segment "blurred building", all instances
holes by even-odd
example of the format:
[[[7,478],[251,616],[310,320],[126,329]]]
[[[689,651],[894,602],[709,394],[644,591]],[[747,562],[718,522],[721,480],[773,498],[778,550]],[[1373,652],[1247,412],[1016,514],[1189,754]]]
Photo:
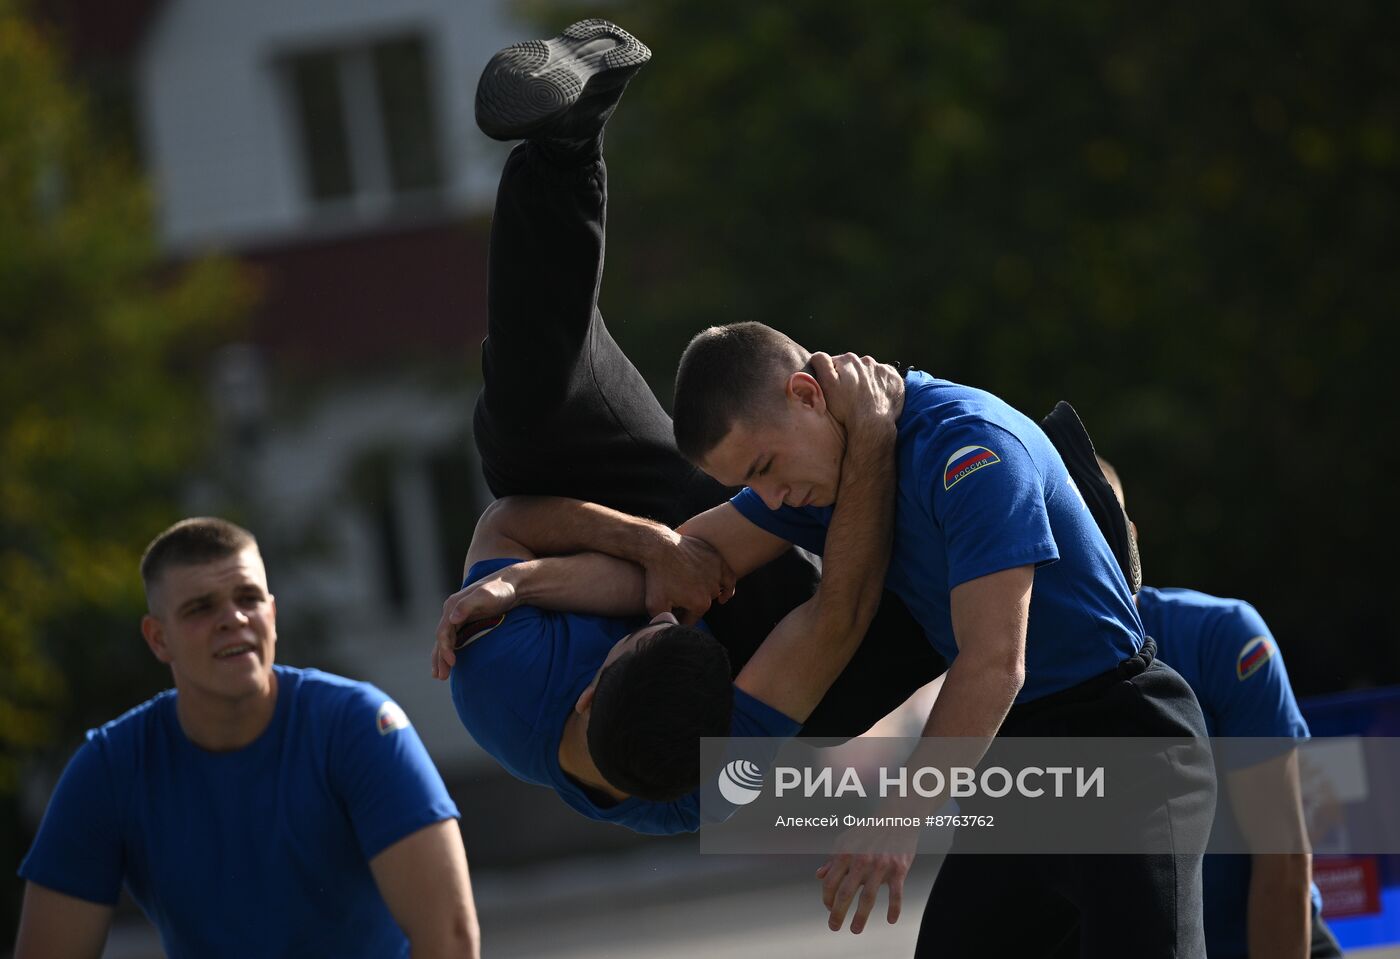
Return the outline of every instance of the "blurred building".
[[[151,179],[163,245],[173,262],[210,252],[229,253],[249,265],[261,293],[249,340],[210,359],[211,391],[226,443],[211,475],[191,485],[191,510],[242,508],[264,546],[280,608],[284,662],[323,664],[378,683],[408,707],[427,744],[450,777],[482,759],[457,722],[444,687],[429,679],[428,652],[443,598],[454,588],[475,518],[486,499],[469,430],[477,380],[476,348],[485,332],[485,276],[488,218],[504,148],[480,135],[472,118],[475,81],[490,53],[523,34],[508,20],[505,0],[57,0],[43,5],[92,89],[100,124],[124,126]]]

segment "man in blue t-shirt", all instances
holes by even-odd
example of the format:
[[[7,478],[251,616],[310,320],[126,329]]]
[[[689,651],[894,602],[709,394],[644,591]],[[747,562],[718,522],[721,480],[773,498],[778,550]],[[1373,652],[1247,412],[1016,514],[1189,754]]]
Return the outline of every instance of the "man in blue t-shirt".
[[[898,475],[895,539],[887,583],[921,623],[930,642],[950,663],[943,689],[923,731],[926,737],[1065,735],[1205,736],[1200,710],[1182,678],[1153,659],[1122,572],[1060,455],[1039,426],[991,394],[912,371],[907,374],[897,449]],[[821,553],[842,480],[846,437],[830,415],[824,391],[808,369],[809,351],[762,323],[741,323],[702,331],[688,346],[678,369],[673,413],[677,446],[719,482],[748,488],[684,528],[717,548],[737,575],[791,543]],[[1075,857],[950,856],[940,871],[921,928],[919,954],[966,955],[1035,954],[1077,926],[1085,931],[1086,955],[1201,956],[1199,852],[1177,858],[1135,855],[1096,857],[1091,868]],[[907,869],[908,856],[839,856],[824,868],[824,897],[837,929],[858,890],[865,889],[852,926],[859,929],[874,902],[874,885]],[[1205,772],[1180,805],[1163,803],[1154,810],[1178,836],[1179,818],[1209,822],[1214,783]],[[1036,922],[1006,923],[1012,909],[1044,913]],[[1124,684],[1138,690],[1134,698],[1121,695]]]
[[[199,518],[179,522],[152,541],[140,565],[150,611],[140,626],[153,655],[171,668],[175,687],[88,734],[54,790],[36,838],[18,873],[27,881],[16,948],[16,959],[99,956],[123,885],[156,926],[169,957],[409,956],[477,956],[477,922],[455,806],[403,710],[372,686],[320,672],[275,666],[275,604],[256,543],[250,533],[221,519]]]
[[[687,463],[674,448],[670,421],[644,380],[612,339],[597,308],[608,197],[601,133],[628,81],[651,55],[643,44],[613,24],[591,20],[572,25],[557,38],[508,47],[489,62],[478,85],[477,124],[497,139],[523,139],[502,170],[491,234],[488,337],[482,347],[484,387],[476,405],[474,435],[487,483],[499,499],[481,518],[468,555],[465,588],[446,602],[432,669],[439,679],[450,677],[454,702],[466,728],[511,774],[551,788],[581,814],[652,834],[696,829],[700,736],[783,736],[849,736],[863,732],[943,666],[902,604],[884,595],[880,583],[889,543],[888,512],[892,485],[893,419],[875,414],[868,430],[852,420],[853,452],[884,469],[852,470],[851,516],[834,533],[823,586],[811,562],[792,549],[736,584],[712,549],[672,528],[731,494]],[[836,398],[869,390],[869,401],[851,404],[864,417],[901,385],[896,372],[847,357],[822,367]],[[689,624],[707,614],[694,630],[665,620],[672,613]]]
[[[700,737],[787,738],[796,733],[852,656],[881,597],[893,502],[893,419],[892,410],[852,423],[850,455],[865,468],[848,470],[843,488],[852,495],[833,519],[829,557],[817,593],[784,617],[731,680],[729,658],[701,621],[687,628],[669,612],[644,620],[645,569],[636,564],[596,552],[536,559],[533,547],[558,551],[559,524],[578,523],[577,511],[588,510],[596,535],[584,535],[592,543],[606,538],[608,525],[623,533],[636,519],[593,505],[567,501],[502,499],[482,516],[466,560],[465,588],[447,602],[441,642],[434,647],[434,675],[450,679],[454,706],[477,742],[518,779],[552,788],[572,808],[589,817],[653,835],[695,830],[700,824],[697,782]],[[848,356],[825,362],[848,383],[874,371]],[[833,398],[852,391],[825,374]],[[456,625],[471,622],[466,637],[456,640]],[[644,670],[646,683],[632,682]]]
[[[1161,658],[1175,668],[1196,692],[1211,737],[1306,739],[1310,732],[1297,704],[1278,645],[1259,613],[1247,602],[1216,597],[1187,589],[1159,589],[1143,586],[1135,597],[1146,632],[1155,639]],[[1289,956],[1329,959],[1342,953],[1320,915],[1320,896],[1311,882],[1311,856],[1306,854],[1207,855],[1203,872],[1205,933],[1210,959],[1271,959]],[[1304,833],[1296,749],[1280,759],[1224,772],[1230,796],[1293,796],[1292,801],[1269,807],[1296,813],[1298,834]],[[1262,812],[1257,804],[1236,816],[1234,807],[1218,809],[1221,827],[1234,832]],[[1126,506],[1120,476],[1110,464],[1100,458],[1099,465],[1122,505]]]

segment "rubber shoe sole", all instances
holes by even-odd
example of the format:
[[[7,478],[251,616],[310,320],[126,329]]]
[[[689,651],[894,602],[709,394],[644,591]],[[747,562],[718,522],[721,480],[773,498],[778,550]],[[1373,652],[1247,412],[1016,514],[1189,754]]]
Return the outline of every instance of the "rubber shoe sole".
[[[648,47],[621,28],[600,18],[576,22],[553,39],[527,41],[502,49],[489,61],[478,84],[475,105],[477,124],[487,136],[499,140],[530,139],[543,136],[589,137],[588,116],[567,117],[584,95],[620,88],[652,55]]]

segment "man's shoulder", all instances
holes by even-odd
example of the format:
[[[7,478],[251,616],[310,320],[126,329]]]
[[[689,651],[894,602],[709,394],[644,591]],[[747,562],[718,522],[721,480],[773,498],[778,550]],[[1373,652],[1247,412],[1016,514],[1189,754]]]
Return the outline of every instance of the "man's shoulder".
[[[1279,652],[1266,623],[1256,609],[1245,600],[1221,597],[1185,588],[1155,588],[1145,585],[1138,594],[1138,608],[1148,632],[1156,639],[1165,659],[1172,664],[1186,656],[1198,657],[1203,663],[1217,663],[1228,672],[1234,662],[1242,680],[1258,668],[1250,668],[1257,658],[1262,663]]]
[[[303,708],[298,713],[326,714],[331,713],[346,715],[353,711],[387,711],[401,714],[392,700],[383,690],[371,683],[312,668],[302,668],[278,665],[274,667],[285,693],[297,699]],[[385,721],[394,721],[396,717],[390,716]]]
[[[974,441],[979,438],[1003,436],[1009,434],[1023,444],[1034,438],[1030,434],[1031,420],[1000,398],[984,390],[936,378],[917,370],[911,370],[906,379],[905,407],[900,423],[901,444],[913,442],[920,450],[932,453],[948,442]]]
[[[1258,614],[1254,607],[1244,600],[1217,596],[1192,589],[1167,587],[1159,588],[1143,586],[1138,596],[1139,609],[1145,613],[1155,612],[1167,616],[1193,617],[1201,621],[1215,621],[1246,617],[1257,618]]]
[[[86,732],[85,741],[100,748],[121,750],[132,746],[138,741],[164,726],[173,715],[175,689],[168,689],[129,709],[121,715]]]

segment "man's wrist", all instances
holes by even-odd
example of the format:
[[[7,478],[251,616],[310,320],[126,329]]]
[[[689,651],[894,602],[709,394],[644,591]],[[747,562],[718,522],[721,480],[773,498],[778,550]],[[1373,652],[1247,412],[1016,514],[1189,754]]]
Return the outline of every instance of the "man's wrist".
[[[530,601],[531,590],[540,584],[541,561],[537,559],[513,564],[502,569],[493,578],[509,587],[510,601],[509,607],[501,612],[507,612],[517,606]]]
[[[679,547],[682,537],[673,530],[662,524],[642,519],[637,519],[629,525],[629,540],[626,549],[629,554],[623,557],[645,568],[649,569],[661,563]]]

